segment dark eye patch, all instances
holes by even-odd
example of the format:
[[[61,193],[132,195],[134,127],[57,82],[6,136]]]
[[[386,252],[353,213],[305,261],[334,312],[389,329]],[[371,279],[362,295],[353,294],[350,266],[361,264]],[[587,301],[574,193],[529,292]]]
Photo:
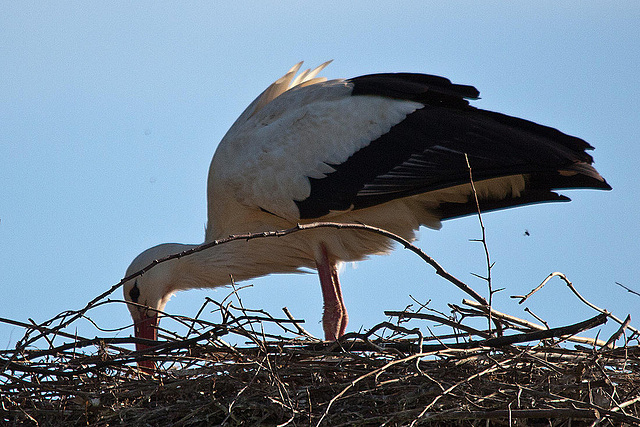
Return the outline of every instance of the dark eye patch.
[[[137,285],[137,280],[134,284],[133,288],[130,290],[129,295],[132,301],[136,303],[138,302],[138,299],[140,295],[140,291]]]

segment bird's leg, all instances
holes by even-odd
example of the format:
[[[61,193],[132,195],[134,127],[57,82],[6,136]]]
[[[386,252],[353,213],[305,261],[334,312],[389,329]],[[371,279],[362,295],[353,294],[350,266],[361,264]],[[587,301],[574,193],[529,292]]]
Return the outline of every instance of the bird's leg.
[[[329,341],[334,341],[344,334],[348,321],[348,315],[344,304],[336,266],[335,262],[330,261],[325,247],[321,246],[321,259],[316,261],[322,289],[324,305],[323,322],[323,327],[325,335],[325,339]]]
[[[341,312],[342,314],[340,324],[340,328],[338,338],[344,335],[348,322],[348,314],[343,299],[339,277],[336,264],[334,263],[332,266],[332,276],[334,287],[336,291],[337,296],[341,306]]]

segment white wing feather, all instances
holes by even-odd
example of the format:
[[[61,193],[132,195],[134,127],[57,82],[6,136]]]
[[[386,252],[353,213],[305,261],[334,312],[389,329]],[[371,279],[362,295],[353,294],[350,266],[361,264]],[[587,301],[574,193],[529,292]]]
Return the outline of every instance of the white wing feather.
[[[254,209],[263,209],[295,223],[300,217],[295,201],[305,200],[310,194],[309,177],[321,178],[334,170],[330,165],[341,164],[357,151],[382,135],[424,104],[372,96],[350,96],[351,86],[345,79],[311,83],[320,69],[313,70],[299,79],[292,80],[294,72],[299,68],[300,64],[271,86],[243,113],[220,143],[211,164],[209,183],[210,198],[232,198],[242,206]],[[293,82],[299,85],[292,89],[283,90]],[[210,218],[210,226],[215,226],[216,218]]]

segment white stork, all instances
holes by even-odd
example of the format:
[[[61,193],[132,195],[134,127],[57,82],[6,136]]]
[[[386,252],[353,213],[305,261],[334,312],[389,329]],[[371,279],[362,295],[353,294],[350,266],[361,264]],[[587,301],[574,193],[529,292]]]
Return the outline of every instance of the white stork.
[[[480,206],[485,211],[541,202],[570,200],[552,190],[571,188],[611,189],[592,165],[593,158],[584,151],[594,148],[583,140],[532,122],[470,106],[467,99],[477,99],[480,93],[472,86],[453,84],[444,77],[407,73],[366,75],[349,79],[328,80],[316,76],[328,63],[297,75],[301,62],[266,89],[241,115],[221,141],[213,157],[208,176],[208,221],[205,243],[234,234],[285,229],[301,223],[323,220],[374,225],[411,240],[421,224],[438,230],[442,220],[476,212],[476,204],[471,191],[466,155],[471,165]],[[297,272],[302,268],[317,268],[324,300],[323,326],[326,340],[335,340],[345,332],[348,318],[338,279],[337,262],[354,261],[391,250],[392,243],[382,236],[350,230],[315,229],[280,238],[233,242],[160,264],[124,285],[124,294],[133,318],[137,337],[157,339],[158,313],[177,290],[220,286],[269,274]],[[162,244],[142,252],[127,269],[128,276],[158,259],[197,245]]]

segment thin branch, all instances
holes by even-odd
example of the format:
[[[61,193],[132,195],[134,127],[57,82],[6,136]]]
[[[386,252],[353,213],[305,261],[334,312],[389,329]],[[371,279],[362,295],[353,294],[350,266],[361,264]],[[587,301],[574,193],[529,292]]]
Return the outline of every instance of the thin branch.
[[[526,295],[524,296],[511,296],[511,298],[520,299],[519,304],[521,304],[538,291],[553,277],[560,277],[578,299],[586,305],[595,310],[601,313],[606,314],[613,320],[622,326],[624,322],[608,311],[598,307],[587,300],[582,296],[564,274],[560,272],[554,272],[545,278],[542,283]],[[640,335],[640,330],[639,330],[628,325],[628,329],[638,335]]]
[[[536,330],[543,331],[550,330],[550,328],[522,319],[494,310],[492,310],[494,316],[504,320],[510,322]],[[574,342],[601,346],[607,343],[603,341],[595,340],[591,338],[572,336],[568,338],[568,340]],[[469,300],[463,300],[463,304],[476,308],[485,312],[487,309],[481,305]]]
[[[457,329],[463,330],[474,335],[486,338],[491,338],[491,331],[485,332],[476,329],[442,317],[423,313],[415,313],[403,311],[384,311],[385,315],[397,317],[400,319],[406,318],[407,319],[424,319],[433,321],[447,325]]]
[[[486,230],[483,222],[479,200],[473,178],[472,169],[467,153],[465,153],[465,158],[469,174],[469,178],[476,205],[478,218],[482,234],[482,238],[479,240],[483,246],[485,255],[487,270],[487,276],[483,278],[487,283],[488,289],[488,305],[490,309],[492,306],[492,299],[494,291],[493,292],[492,285],[491,272],[493,265],[490,260],[490,256],[486,239]],[[491,317],[491,310],[489,310],[489,315],[488,319],[489,329],[491,331],[492,318]],[[501,334],[502,330],[498,330],[498,334]]]
[[[616,281],[615,284],[619,286],[628,291],[628,292],[638,296],[640,296],[640,292],[638,292]]]
[[[313,340],[321,341],[320,339],[312,335],[307,331],[299,324],[300,322],[295,320],[295,319],[288,309],[287,307],[283,307],[282,309],[285,314],[289,320],[291,320],[295,328],[297,329],[298,333],[304,336]]]
[[[611,336],[604,346],[610,348],[614,348],[615,341],[620,338],[623,334],[625,330],[629,325],[631,320],[631,316],[629,315],[628,314],[625,320],[618,330]]]

